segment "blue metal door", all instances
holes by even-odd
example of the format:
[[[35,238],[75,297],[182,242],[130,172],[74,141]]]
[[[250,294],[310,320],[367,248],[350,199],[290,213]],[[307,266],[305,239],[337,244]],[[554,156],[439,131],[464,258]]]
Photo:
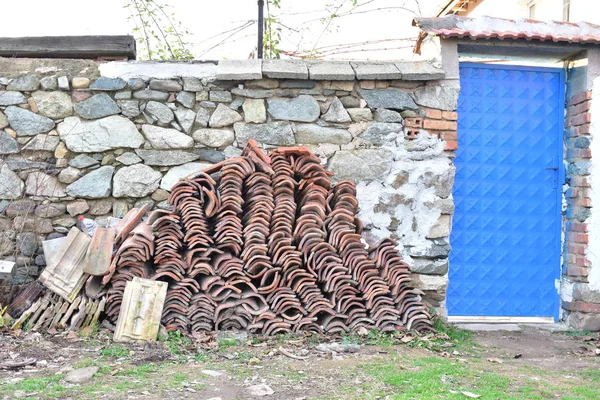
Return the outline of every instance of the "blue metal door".
[[[558,317],[559,299],[555,283],[560,271],[560,218],[562,170],[562,143],[564,99],[564,72],[559,69],[501,66],[464,63],[460,67],[461,90],[459,98],[458,148],[455,163],[457,169],[453,195],[456,207],[453,222],[447,307],[450,316]]]

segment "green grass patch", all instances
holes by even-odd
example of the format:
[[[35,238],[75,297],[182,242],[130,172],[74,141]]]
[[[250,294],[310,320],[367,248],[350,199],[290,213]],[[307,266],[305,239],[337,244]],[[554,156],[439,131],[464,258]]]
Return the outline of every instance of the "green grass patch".
[[[218,344],[219,348],[223,348],[232,347],[240,345],[240,342],[235,338],[224,338],[219,340],[218,339]]]
[[[110,346],[100,350],[100,352],[101,356],[106,357],[111,357],[116,359],[120,358],[124,358],[129,356],[129,349],[123,346],[119,345],[114,345]]]
[[[13,397],[15,391],[23,391],[28,394],[32,393],[36,393],[35,397],[48,398],[52,399],[57,398],[63,398],[68,390],[66,387],[59,383],[64,375],[60,374],[46,377],[28,378],[18,382],[6,384],[0,386],[0,394]]]

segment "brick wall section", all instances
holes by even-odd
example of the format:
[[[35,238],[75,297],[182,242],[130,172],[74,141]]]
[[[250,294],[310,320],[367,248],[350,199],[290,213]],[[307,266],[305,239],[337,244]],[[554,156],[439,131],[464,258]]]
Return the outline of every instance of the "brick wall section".
[[[592,154],[589,148],[590,140],[590,122],[591,116],[588,112],[591,101],[591,91],[587,91],[572,97],[568,106],[565,124],[566,128],[566,152],[565,157],[568,165],[567,180],[569,187],[566,193],[567,209],[565,216],[565,238],[563,252],[564,258],[563,273],[570,280],[576,282],[587,282],[589,262],[586,256],[588,239],[586,219],[589,215],[592,200],[589,198],[590,184],[588,177],[589,173],[589,160]]]
[[[442,111],[434,109],[425,108],[425,118],[423,122],[423,128],[431,134],[436,136],[445,141],[446,145],[445,150],[450,151],[454,151],[458,148],[457,133],[457,124],[458,116],[457,112],[451,111]]]

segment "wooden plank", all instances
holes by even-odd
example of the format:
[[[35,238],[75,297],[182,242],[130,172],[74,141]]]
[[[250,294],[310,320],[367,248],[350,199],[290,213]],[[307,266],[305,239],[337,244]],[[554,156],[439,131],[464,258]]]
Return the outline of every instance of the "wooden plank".
[[[102,57],[126,57],[129,59],[135,59],[136,55],[136,46],[134,36],[126,35],[116,35],[114,36],[50,36],[32,37],[0,38],[0,57],[6,57],[29,58],[75,58],[92,59]]]

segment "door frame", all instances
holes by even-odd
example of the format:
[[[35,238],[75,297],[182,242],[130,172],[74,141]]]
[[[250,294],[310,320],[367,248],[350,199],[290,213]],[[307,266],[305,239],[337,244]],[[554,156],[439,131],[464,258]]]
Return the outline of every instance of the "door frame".
[[[461,61],[459,65],[459,80],[460,78],[460,68],[465,65],[475,66],[479,68],[490,69],[547,72],[557,73],[559,77],[559,90],[558,97],[559,105],[557,112],[560,121],[557,130],[554,134],[559,135],[554,155],[556,164],[558,168],[556,172],[556,209],[555,214],[557,221],[555,228],[556,242],[554,246],[556,250],[553,258],[555,285],[560,285],[564,239],[563,235],[564,229],[564,216],[562,207],[564,195],[563,188],[566,181],[565,167],[564,163],[565,159],[564,133],[565,129],[565,111],[566,73],[564,68],[558,68],[538,66],[526,66],[506,64],[490,64]],[[559,320],[561,307],[559,288],[557,287],[555,296],[553,300],[555,310],[552,316],[534,317],[523,317],[473,316],[447,315],[448,322],[481,322],[498,323],[502,322],[543,323],[555,322]],[[458,118],[459,126],[457,130],[460,145],[460,112]],[[448,285],[453,284],[450,278]],[[451,261],[448,268],[452,268]]]

